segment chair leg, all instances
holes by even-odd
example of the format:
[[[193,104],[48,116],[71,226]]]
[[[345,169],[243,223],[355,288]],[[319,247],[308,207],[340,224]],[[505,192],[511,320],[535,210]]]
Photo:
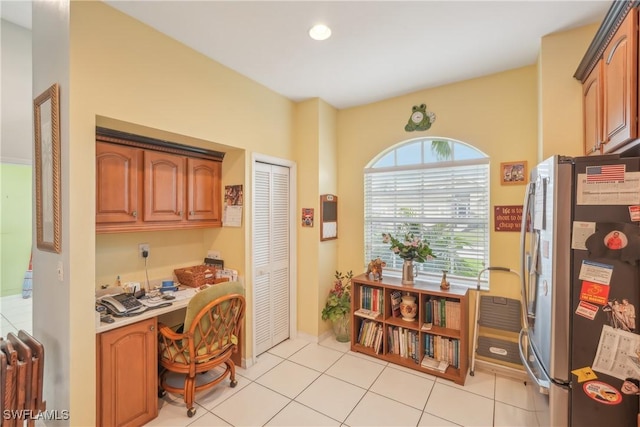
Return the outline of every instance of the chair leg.
[[[235,363],[230,360],[226,362],[225,363],[229,369],[230,373],[230,387],[232,388],[236,387],[237,383],[237,381],[235,378]]]
[[[192,418],[196,411],[195,407],[193,406],[195,391],[195,378],[190,377],[187,375],[185,379],[184,388],[184,399],[187,409],[187,415]]]
[[[166,391],[162,386],[164,379],[164,374],[166,373],[166,369],[159,367],[158,372],[159,370],[158,379],[158,390],[157,392],[158,398],[162,398],[166,395]]]

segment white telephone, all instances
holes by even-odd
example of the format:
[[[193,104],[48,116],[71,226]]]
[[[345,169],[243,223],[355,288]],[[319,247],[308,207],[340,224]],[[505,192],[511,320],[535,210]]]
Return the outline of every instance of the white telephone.
[[[123,293],[111,296],[104,296],[98,301],[107,308],[113,315],[123,315],[139,311],[145,309],[145,306],[141,303],[132,295]]]

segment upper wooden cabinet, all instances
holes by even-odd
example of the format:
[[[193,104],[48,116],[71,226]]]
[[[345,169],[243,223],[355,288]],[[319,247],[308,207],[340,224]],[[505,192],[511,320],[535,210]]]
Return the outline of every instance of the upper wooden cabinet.
[[[601,154],[602,141],[604,141],[603,132],[603,117],[602,110],[603,106],[602,83],[602,69],[603,71],[602,61],[598,61],[598,63],[587,78],[583,85],[583,113],[584,135],[584,151],[586,155]]]
[[[162,230],[184,228],[221,227],[222,212],[221,161],[212,156],[199,152],[192,155],[186,150],[158,147],[148,144],[136,144],[130,141],[98,134],[96,148],[96,229],[97,233]]]
[[[188,221],[201,220],[220,222],[221,218],[222,206],[220,196],[222,190],[221,185],[221,164],[217,162],[193,158],[187,158],[187,205],[188,209],[187,216]]]
[[[583,86],[584,153],[588,155],[626,151],[630,142],[638,140],[638,10],[633,7],[635,3],[628,1],[613,2],[609,11],[574,76],[582,82]]]
[[[138,222],[140,209],[138,195],[138,188],[140,180],[140,162],[141,150],[131,147],[97,142],[96,147],[96,182],[100,184],[96,186],[96,223],[119,223],[134,224]]]
[[[638,39],[638,10],[633,10],[625,19],[604,51],[603,60],[604,132],[605,139],[603,149],[604,153],[613,152],[624,144],[637,137],[637,113],[638,109],[637,98],[638,55],[637,51]]]
[[[182,221],[184,217],[185,171],[186,158],[179,156],[153,151],[144,151],[144,221]]]

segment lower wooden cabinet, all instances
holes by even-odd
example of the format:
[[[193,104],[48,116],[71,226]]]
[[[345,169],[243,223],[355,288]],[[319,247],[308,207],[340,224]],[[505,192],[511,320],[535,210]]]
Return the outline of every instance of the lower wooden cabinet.
[[[97,425],[105,427],[118,426],[141,426],[158,416],[157,382],[157,321],[155,317],[97,335]]]

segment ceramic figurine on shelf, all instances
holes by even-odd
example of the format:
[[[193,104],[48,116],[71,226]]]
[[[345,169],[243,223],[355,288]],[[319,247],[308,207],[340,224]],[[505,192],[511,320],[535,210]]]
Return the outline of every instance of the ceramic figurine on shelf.
[[[450,288],[450,284],[447,280],[447,276],[446,275],[447,271],[445,270],[443,270],[443,275],[441,281],[440,288],[444,290],[448,290]]]
[[[373,273],[373,280],[382,280],[382,275],[383,267],[385,267],[387,263],[378,258],[369,262],[366,273],[368,277]]]

